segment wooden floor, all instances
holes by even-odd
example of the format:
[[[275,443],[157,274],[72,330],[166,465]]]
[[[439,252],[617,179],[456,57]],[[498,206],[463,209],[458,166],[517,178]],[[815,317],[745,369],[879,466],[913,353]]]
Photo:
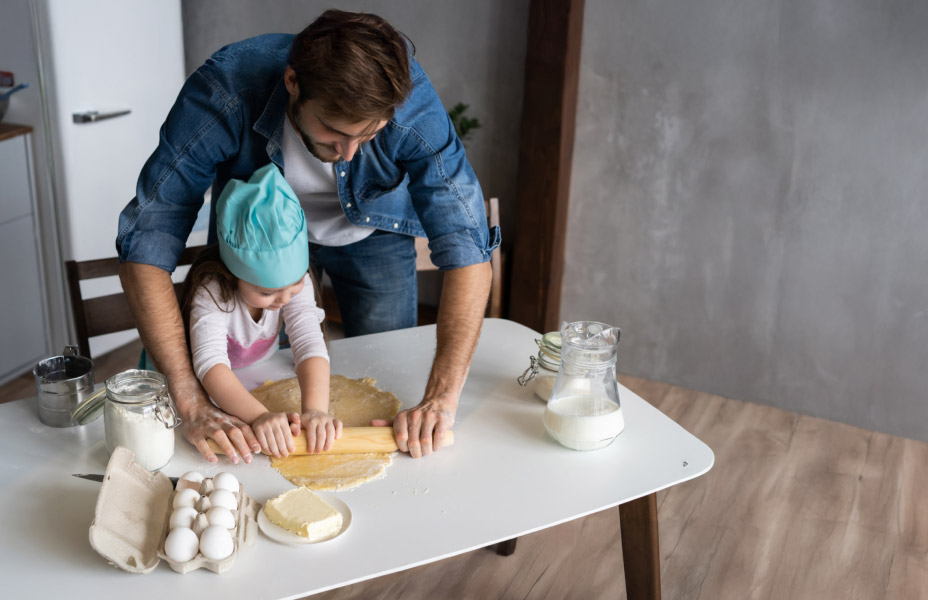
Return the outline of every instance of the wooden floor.
[[[708,474],[658,494],[663,598],[684,600],[759,599],[928,599],[928,444],[636,378],[621,377],[623,383],[709,445],[715,453],[716,464]],[[486,549],[314,596],[326,600],[366,599],[625,599],[618,510],[612,509],[519,539],[515,554],[504,558]],[[98,360],[96,378],[136,365],[138,346]],[[31,395],[32,376],[0,388],[0,400]]]

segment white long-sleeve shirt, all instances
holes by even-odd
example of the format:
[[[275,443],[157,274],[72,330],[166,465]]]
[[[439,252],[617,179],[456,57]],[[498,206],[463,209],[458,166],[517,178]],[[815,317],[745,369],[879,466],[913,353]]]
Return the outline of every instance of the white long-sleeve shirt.
[[[269,358],[278,349],[278,335],[285,322],[293,354],[295,367],[308,358],[317,356],[329,359],[320,323],[324,320],[324,311],[316,306],[311,278],[307,275],[303,279],[304,288],[278,311],[264,310],[260,319],[256,323],[237,292],[229,303],[219,302],[219,283],[212,281],[195,291],[190,314],[190,337],[193,367],[198,378],[202,380],[210,369],[218,364],[224,364],[233,369],[248,366]]]

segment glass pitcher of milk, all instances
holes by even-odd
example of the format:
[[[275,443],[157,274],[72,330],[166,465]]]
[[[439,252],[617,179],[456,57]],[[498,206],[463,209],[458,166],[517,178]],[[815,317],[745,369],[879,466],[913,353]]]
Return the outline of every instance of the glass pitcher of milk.
[[[571,449],[587,451],[599,449],[609,445],[624,430],[624,418],[621,410],[615,369],[617,348],[621,334],[620,329],[600,322],[580,321],[561,325],[561,365],[543,416],[543,423],[549,434],[561,444]]]

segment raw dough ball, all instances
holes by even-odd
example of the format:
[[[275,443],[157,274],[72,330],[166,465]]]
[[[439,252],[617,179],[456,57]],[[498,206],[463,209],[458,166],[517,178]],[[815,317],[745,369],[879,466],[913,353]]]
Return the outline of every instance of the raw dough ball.
[[[194,558],[197,554],[199,542],[196,535],[191,529],[184,527],[179,527],[172,530],[168,535],[165,541],[165,554],[172,560],[179,562],[186,562]]]
[[[237,501],[233,494],[227,490],[218,490],[218,489],[208,496],[212,507],[222,507],[232,511],[236,510],[237,506]]]
[[[213,560],[221,560],[232,554],[234,547],[232,537],[228,529],[219,525],[213,525],[204,530],[200,537],[199,546],[200,552],[207,558]]]
[[[175,509],[171,515],[169,525],[172,530],[179,527],[188,528],[192,528],[193,523],[198,514],[195,508],[187,506],[182,506],[182,507]]]
[[[222,472],[212,479],[216,489],[226,490],[230,492],[235,493],[239,491],[239,481],[233,474],[226,472]]]
[[[204,477],[201,473],[194,471],[190,471],[181,476],[178,480],[176,487],[177,490],[188,489],[199,490],[199,489]]]
[[[176,492],[173,501],[173,508],[188,507],[194,507],[197,501],[200,497],[200,495],[196,490],[190,489],[183,489]]]
[[[224,527],[227,529],[233,529],[235,526],[235,520],[232,513],[229,509],[218,506],[210,509],[207,514],[209,525],[219,525]]]

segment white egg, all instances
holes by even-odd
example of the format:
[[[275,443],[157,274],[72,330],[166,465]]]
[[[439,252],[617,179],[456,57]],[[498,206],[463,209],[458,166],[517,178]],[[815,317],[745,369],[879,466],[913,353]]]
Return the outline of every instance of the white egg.
[[[201,473],[194,471],[186,473],[179,478],[176,487],[177,490],[188,489],[199,490],[199,489],[204,477]]]
[[[237,509],[237,500],[233,494],[227,490],[216,490],[209,496],[212,508],[217,506],[229,509],[231,512]]]
[[[172,530],[168,535],[165,541],[165,552],[170,559],[179,562],[185,562],[193,559],[196,555],[198,550],[199,542],[196,535],[190,528],[179,527]]]
[[[183,489],[176,492],[173,501],[173,508],[188,507],[194,507],[197,501],[200,497],[200,495],[196,490],[190,489]]]
[[[218,506],[210,509],[207,515],[210,525],[219,525],[224,527],[227,529],[233,529],[235,526],[235,520],[232,513],[229,509]]]
[[[223,489],[235,493],[239,491],[239,481],[233,474],[226,472],[222,472],[212,479],[216,489]]]
[[[195,508],[187,506],[182,506],[182,507],[175,509],[171,515],[169,525],[172,530],[178,527],[191,528],[198,513]]]
[[[234,547],[232,536],[226,528],[220,525],[214,525],[209,527],[200,535],[199,548],[204,557],[213,560],[221,560],[232,554]]]

